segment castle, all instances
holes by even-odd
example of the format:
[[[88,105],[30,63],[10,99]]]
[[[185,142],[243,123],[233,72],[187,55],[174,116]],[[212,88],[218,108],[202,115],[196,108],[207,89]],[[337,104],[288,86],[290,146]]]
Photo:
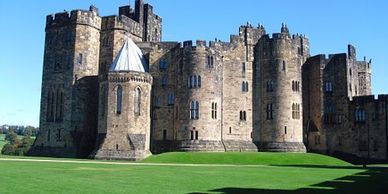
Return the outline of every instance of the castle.
[[[387,159],[388,125],[388,95],[371,96],[371,61],[357,61],[355,48],[349,44],[347,53],[339,54],[310,56],[308,37],[290,34],[287,25],[283,24],[280,33],[268,35],[263,25],[254,27],[250,24],[240,26],[238,35],[231,35],[229,42],[216,41],[176,42],[162,42],[162,18],[153,13],[153,7],[142,0],[136,0],[134,9],[129,6],[120,7],[118,16],[100,17],[97,7],[91,6],[89,10],[75,10],[47,16],[40,117],[40,132],[28,154],[50,156],[85,157],[100,159],[117,159],[140,160],[153,153],[176,151],[262,151],[301,152],[312,151],[330,154],[343,153],[366,158]]]

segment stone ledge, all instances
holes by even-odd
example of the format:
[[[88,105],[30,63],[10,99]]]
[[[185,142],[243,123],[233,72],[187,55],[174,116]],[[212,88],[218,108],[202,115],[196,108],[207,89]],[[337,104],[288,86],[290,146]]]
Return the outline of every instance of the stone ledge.
[[[306,148],[304,144],[301,142],[255,142],[259,149],[259,151],[268,152],[300,152],[304,153],[306,152]]]

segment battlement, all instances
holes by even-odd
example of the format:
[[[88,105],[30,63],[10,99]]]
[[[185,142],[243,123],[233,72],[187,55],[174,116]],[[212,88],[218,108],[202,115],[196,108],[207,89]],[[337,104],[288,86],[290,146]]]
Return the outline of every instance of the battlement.
[[[46,28],[56,27],[60,27],[64,26],[71,25],[79,24],[88,25],[95,28],[100,29],[101,25],[101,18],[99,15],[98,10],[95,6],[90,6],[89,10],[74,10],[70,12],[62,12],[46,16]]]
[[[381,95],[376,95],[358,96],[354,96],[350,102],[352,103],[350,104],[362,104],[375,103],[388,101],[388,94],[379,94]]]
[[[111,16],[107,16],[102,18],[102,30],[110,30],[115,29],[124,30],[139,37],[143,36],[142,35],[142,26],[136,21],[130,18],[125,15],[122,15],[118,16],[115,15]]]

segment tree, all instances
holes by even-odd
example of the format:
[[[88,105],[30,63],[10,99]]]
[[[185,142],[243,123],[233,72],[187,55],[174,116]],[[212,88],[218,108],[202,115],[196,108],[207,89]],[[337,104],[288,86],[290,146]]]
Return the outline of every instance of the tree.
[[[10,131],[6,134],[5,139],[5,140],[10,142],[10,144],[16,145],[20,144],[20,140],[17,138],[17,134],[13,131]]]

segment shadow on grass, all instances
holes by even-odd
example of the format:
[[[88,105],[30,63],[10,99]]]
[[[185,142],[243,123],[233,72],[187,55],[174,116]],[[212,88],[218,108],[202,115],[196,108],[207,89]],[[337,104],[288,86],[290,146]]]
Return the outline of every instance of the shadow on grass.
[[[366,171],[354,174],[349,176],[345,176],[340,178],[311,185],[306,188],[302,188],[294,190],[265,189],[257,188],[237,188],[229,187],[210,190],[206,193],[237,194],[301,194],[299,193],[306,194],[314,193],[323,194],[340,194],[353,193],[368,194],[373,194],[388,193],[388,168],[371,167],[369,168],[365,168]],[[295,167],[317,168],[348,169],[364,169],[359,167],[352,167],[320,166],[308,165],[306,166],[302,165],[292,166]]]

